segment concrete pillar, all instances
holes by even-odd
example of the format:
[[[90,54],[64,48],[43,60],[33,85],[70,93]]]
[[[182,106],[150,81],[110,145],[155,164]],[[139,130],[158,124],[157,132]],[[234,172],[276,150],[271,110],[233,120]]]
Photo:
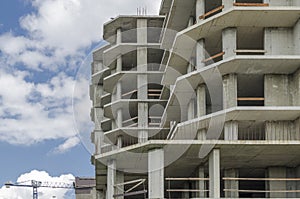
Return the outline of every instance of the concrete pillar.
[[[209,197],[212,198],[220,198],[220,149],[213,149],[210,154],[209,157],[209,190],[210,188]]]
[[[118,44],[122,43],[122,32],[121,28],[119,28],[117,29],[116,40],[116,44]]]
[[[118,109],[117,112],[116,124],[116,128],[122,128],[123,124],[123,120],[122,109]]]
[[[199,19],[200,16],[204,14],[205,14],[205,0],[196,0],[196,21],[197,23],[201,21],[201,19]]]
[[[226,122],[224,126],[224,140],[238,140],[238,122],[236,121],[228,121],[230,122]]]
[[[299,55],[300,53],[300,18],[295,25],[294,27],[293,34],[294,37],[293,38],[294,41],[293,42],[295,46],[294,47],[294,53],[295,55]],[[297,1],[299,5],[297,6],[300,6],[300,1],[298,0]]]
[[[224,188],[227,189],[231,189],[238,190],[239,188],[239,181],[237,180],[227,180],[225,181],[224,182]],[[233,178],[237,178],[239,177],[239,173],[238,169],[227,169],[225,170],[224,171],[224,176],[227,177]],[[227,192],[226,190],[225,194],[225,198],[239,198],[239,193],[237,192]]]
[[[227,10],[233,7],[233,2],[234,4],[235,0],[222,0],[222,5],[224,5],[224,10]]]
[[[123,135],[122,137],[121,135],[117,137],[117,148],[119,149],[123,147]]]
[[[266,140],[295,140],[296,138],[296,134],[294,130],[294,126],[293,122],[289,121],[278,121],[274,122],[268,121],[270,122],[266,122],[265,128]]]
[[[189,27],[193,25],[194,25],[194,17],[190,17],[189,19],[188,26]]]
[[[206,115],[206,93],[205,84],[202,84],[198,86],[197,90],[196,94],[197,92],[197,117],[200,117]]]
[[[296,172],[296,168],[287,168],[286,171],[286,177],[289,178],[297,178]],[[297,181],[287,181],[286,184],[286,189],[289,190],[297,190]],[[297,197],[297,193],[296,192],[292,192],[290,193],[286,193],[286,197],[289,198],[295,198]]]
[[[265,28],[264,41],[265,48],[266,52],[266,55],[293,55],[294,53],[294,45],[293,41],[294,41],[292,29],[288,28]],[[281,1],[276,0],[276,1],[281,2]]]
[[[197,43],[196,50],[196,66],[197,70],[201,69],[201,68],[205,67],[205,63],[202,61],[205,60],[206,51],[205,48],[205,41],[204,39],[200,39]]]
[[[237,75],[235,74],[228,74],[230,75],[225,75],[223,78],[223,108],[225,109],[238,106],[237,105]]]
[[[267,171],[267,176],[270,178],[286,178],[286,168],[284,167],[269,167]],[[267,181],[269,190],[285,190],[286,188],[286,181]],[[286,193],[272,192],[268,194],[270,198],[284,198],[286,197]]]
[[[163,199],[164,197],[164,153],[163,149],[154,149],[148,152],[148,190],[149,188],[148,195],[149,199]]]
[[[147,43],[147,19],[137,19],[137,43]]]
[[[199,129],[197,133],[197,140],[206,140],[206,138],[207,130],[205,129]]]
[[[116,184],[119,184],[124,183],[124,173],[119,171],[117,171],[116,174]],[[124,192],[124,185],[117,185],[119,186],[115,187],[115,194],[123,194]],[[119,199],[124,199],[124,196],[120,197],[117,198]]]
[[[291,101],[290,91],[289,88],[290,88],[289,81],[289,76],[287,75],[265,75],[264,78],[264,82],[265,102],[265,106],[289,106],[292,104]]]
[[[112,196],[116,193],[114,191],[114,187],[116,183],[116,160],[109,160],[107,164],[107,189],[106,198],[111,198],[109,199],[115,198]]]
[[[182,199],[189,199],[190,197],[190,192],[183,192],[182,195]],[[185,182],[184,185],[184,189],[188,190],[189,188],[190,190],[189,183],[190,182]]]
[[[206,190],[206,182],[208,181],[200,180],[198,181],[196,181],[196,189],[202,190]],[[198,168],[198,177],[201,178],[205,178],[204,166],[203,168],[202,166]],[[197,194],[196,192],[196,197],[199,198],[203,198],[207,197],[207,193],[205,192],[198,192]]]
[[[291,88],[290,86],[291,91],[290,92],[292,95],[293,106],[300,106],[300,68],[293,76],[292,83]]]
[[[148,126],[148,104],[146,103],[138,103],[138,127],[141,128],[147,128]],[[138,142],[141,143],[146,142],[148,139],[148,131],[144,130],[140,130],[138,133]]]
[[[295,170],[297,171],[295,171],[297,179],[298,178],[300,178],[300,164],[298,167],[297,166]],[[300,181],[297,181],[297,190],[300,190]],[[300,193],[297,193],[297,197],[300,198]]]
[[[117,58],[116,63],[116,72],[121,72],[122,70],[122,57],[120,54]]]
[[[223,52],[225,52],[224,56],[223,54],[223,59],[225,59],[229,57],[235,56],[236,55],[235,51],[237,48],[237,28],[227,28],[222,31],[222,40]]]
[[[191,99],[188,105],[187,113],[188,117],[188,120],[191,120],[195,118],[195,100],[193,99]]]
[[[300,117],[294,121],[295,133],[295,140],[298,140],[299,142],[300,138]]]

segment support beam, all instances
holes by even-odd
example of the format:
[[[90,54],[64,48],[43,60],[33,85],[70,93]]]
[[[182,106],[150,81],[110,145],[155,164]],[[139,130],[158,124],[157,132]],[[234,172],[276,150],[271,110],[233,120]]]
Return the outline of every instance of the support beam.
[[[235,74],[228,74],[230,75],[225,75],[223,78],[223,105],[224,109],[232,108],[237,106],[237,75]]]
[[[209,157],[209,179],[210,177],[209,184],[209,190],[210,188],[209,197],[212,198],[220,198],[220,150],[218,149],[213,149],[210,154]]]
[[[223,59],[230,57],[235,56],[235,52],[237,49],[237,28],[227,28],[222,31],[222,40],[223,52],[225,52],[224,56],[223,54]]]
[[[163,149],[153,149],[148,152],[148,190],[149,188],[148,195],[149,199],[164,199],[164,153]]]
[[[235,190],[239,190],[239,181],[237,180],[228,180],[224,181],[224,188],[227,189]],[[225,169],[224,171],[224,175],[225,177],[229,177],[238,178],[239,177],[239,173],[238,169]],[[239,192],[225,192],[225,198],[239,198]]]

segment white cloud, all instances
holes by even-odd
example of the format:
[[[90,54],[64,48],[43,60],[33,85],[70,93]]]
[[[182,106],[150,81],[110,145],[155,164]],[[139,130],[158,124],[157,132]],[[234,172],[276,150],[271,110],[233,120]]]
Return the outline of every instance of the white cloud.
[[[21,184],[25,184],[29,185],[31,184],[31,180],[42,181],[40,182],[61,183],[65,183],[69,184],[75,181],[75,177],[71,174],[62,175],[58,177],[54,177],[50,176],[47,172],[43,171],[32,170],[31,172],[23,174],[18,178],[17,183],[23,182],[27,182]],[[4,185],[0,190],[0,198],[3,199],[25,199],[32,198],[32,188],[13,187],[7,188]],[[38,192],[39,196],[40,199],[48,199],[54,197],[52,196],[56,196],[56,198],[63,198],[65,199],[74,198],[74,191],[71,191],[67,189],[42,188],[38,188]]]
[[[67,151],[71,148],[75,147],[80,141],[81,140],[77,137],[72,137],[68,139],[65,142],[54,149],[53,153],[63,153]]]
[[[85,50],[94,43],[101,40],[103,23],[120,14],[136,14],[136,7],[147,7],[149,15],[158,13],[160,0],[109,0],[85,0],[29,0],[35,11],[27,14],[20,18],[20,27],[24,30],[24,34],[19,34],[15,32],[7,32],[0,35],[0,134],[0,141],[5,141],[12,144],[30,145],[47,140],[64,139],[65,143],[57,147],[54,151],[63,152],[79,143],[75,138],[77,131],[90,134],[91,123],[89,115],[91,103],[89,99],[88,87],[89,79],[77,79],[74,109],[76,118],[74,123],[72,97],[75,79],[71,74],[85,55]],[[50,79],[42,79],[38,74],[49,73]]]

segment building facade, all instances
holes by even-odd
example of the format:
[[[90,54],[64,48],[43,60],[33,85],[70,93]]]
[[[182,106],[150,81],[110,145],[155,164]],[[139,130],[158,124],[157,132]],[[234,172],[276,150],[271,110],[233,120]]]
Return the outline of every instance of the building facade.
[[[104,39],[109,43],[93,52],[92,75],[92,84],[90,88],[90,95],[93,102],[91,117],[95,124],[95,129],[90,138],[95,145],[95,153],[92,158],[96,174],[96,187],[99,198],[149,198],[153,199],[172,198],[300,198],[300,0],[162,0],[159,16],[138,15],[132,16],[119,16],[104,24]]]

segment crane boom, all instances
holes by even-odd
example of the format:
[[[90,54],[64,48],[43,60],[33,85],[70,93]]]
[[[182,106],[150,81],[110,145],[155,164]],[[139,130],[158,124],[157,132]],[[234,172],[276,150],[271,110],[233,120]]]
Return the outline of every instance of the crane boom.
[[[30,182],[29,181],[18,183],[13,183],[11,182],[5,183],[5,185],[8,189],[10,186],[21,187],[28,187],[33,188],[33,199],[38,199],[38,191],[37,189],[41,187],[46,188],[56,188],[71,189],[75,189],[75,182],[70,183],[60,182],[44,182],[33,180],[31,180],[31,184],[23,184],[28,182]]]

